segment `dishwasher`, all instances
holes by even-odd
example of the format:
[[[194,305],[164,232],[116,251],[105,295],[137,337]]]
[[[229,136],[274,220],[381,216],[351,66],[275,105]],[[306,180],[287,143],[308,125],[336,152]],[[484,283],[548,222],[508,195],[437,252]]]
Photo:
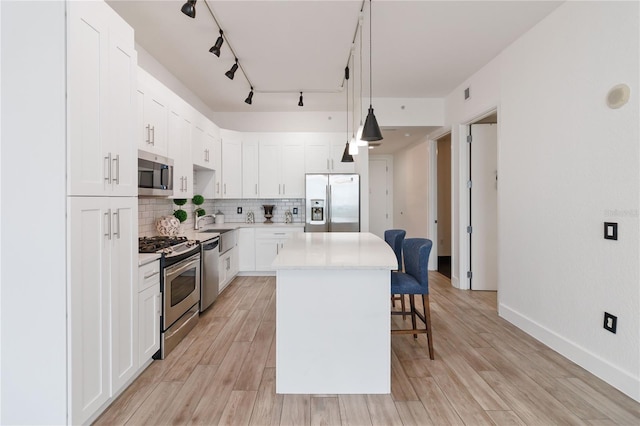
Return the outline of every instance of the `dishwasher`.
[[[201,243],[201,286],[200,309],[201,313],[210,306],[214,302],[218,295],[219,291],[219,238],[217,237]]]

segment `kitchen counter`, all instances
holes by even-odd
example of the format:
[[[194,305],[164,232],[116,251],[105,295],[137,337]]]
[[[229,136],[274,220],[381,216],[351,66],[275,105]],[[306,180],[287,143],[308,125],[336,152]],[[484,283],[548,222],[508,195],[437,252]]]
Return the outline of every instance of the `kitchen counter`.
[[[139,253],[139,259],[138,266],[142,266],[157,260],[160,259],[161,255],[157,253]]]
[[[189,229],[184,229],[182,234],[188,238],[194,240],[198,240],[202,242],[206,241],[219,236],[219,233],[215,232],[202,232],[211,229],[228,229],[251,228],[274,228],[295,227],[304,228],[304,223],[274,223],[272,224],[256,223],[251,224],[239,222],[231,223],[233,222],[226,222],[222,224],[207,223],[201,226],[199,230]]]
[[[299,394],[389,394],[391,389],[390,342],[390,271],[397,268],[397,260],[391,247],[378,237],[368,233],[300,233],[287,240],[273,263],[277,275],[276,286],[276,392]]]

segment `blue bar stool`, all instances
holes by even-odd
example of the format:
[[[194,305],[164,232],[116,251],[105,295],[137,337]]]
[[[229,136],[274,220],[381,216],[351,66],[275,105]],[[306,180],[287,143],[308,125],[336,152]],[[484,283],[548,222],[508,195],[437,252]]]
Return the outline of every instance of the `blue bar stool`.
[[[395,271],[391,272],[391,295],[400,294],[404,299],[404,295],[409,295],[410,305],[410,311],[404,312],[394,311],[390,313],[397,315],[402,314],[410,314],[412,319],[412,329],[404,329],[392,330],[392,334],[412,334],[416,339],[418,333],[426,334],[430,359],[434,359],[429,302],[428,269],[428,262],[432,244],[432,240],[421,238],[411,238],[403,240],[403,251],[405,272]],[[421,295],[423,304],[423,314],[416,309],[415,303],[415,295]],[[416,316],[425,324],[425,328],[417,328]]]
[[[399,229],[391,229],[389,230],[385,230],[384,234],[384,238],[386,242],[393,250],[396,256],[398,265],[397,271],[402,271],[402,247],[403,241],[406,235],[406,231]],[[405,311],[405,299],[403,295],[392,294],[391,298],[392,304],[395,308],[395,301],[400,299],[402,311]],[[403,315],[403,320],[406,319],[406,315],[407,314]]]

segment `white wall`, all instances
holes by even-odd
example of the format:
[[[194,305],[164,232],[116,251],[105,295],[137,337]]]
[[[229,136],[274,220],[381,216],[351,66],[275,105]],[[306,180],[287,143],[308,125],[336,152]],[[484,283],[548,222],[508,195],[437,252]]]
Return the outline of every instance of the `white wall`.
[[[66,285],[66,242],[65,151],[66,142],[65,85],[65,2],[21,2],[1,1],[2,11],[2,123],[1,194],[2,262],[1,281],[2,301],[0,322],[2,339],[1,370],[1,424],[65,424],[67,420]]]
[[[639,19],[638,2],[567,2],[560,7],[447,97],[446,117],[453,130],[454,180],[454,204],[460,213],[454,225],[455,258],[463,252],[461,265],[454,262],[455,275],[465,270],[465,238],[460,238],[467,210],[464,191],[460,190],[466,176],[463,124],[498,106],[499,128],[498,153],[500,180],[498,197],[499,293],[499,314],[635,399],[640,400],[640,340],[639,202],[640,182],[638,85],[639,67]],[[631,86],[632,101],[620,110],[610,110],[605,104],[606,91],[621,81]],[[603,221],[619,221],[619,241],[603,240]],[[604,310],[618,316],[618,333],[614,335],[602,329]],[[462,89],[471,86],[471,100],[462,100]]]

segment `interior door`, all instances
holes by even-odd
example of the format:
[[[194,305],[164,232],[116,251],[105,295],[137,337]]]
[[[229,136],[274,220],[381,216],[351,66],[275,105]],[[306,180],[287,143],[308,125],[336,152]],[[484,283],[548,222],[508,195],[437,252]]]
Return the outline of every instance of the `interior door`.
[[[471,207],[471,223],[472,231],[470,235],[471,241],[471,290],[497,290],[497,131],[497,124],[472,124],[471,129],[472,141],[470,145]]]

